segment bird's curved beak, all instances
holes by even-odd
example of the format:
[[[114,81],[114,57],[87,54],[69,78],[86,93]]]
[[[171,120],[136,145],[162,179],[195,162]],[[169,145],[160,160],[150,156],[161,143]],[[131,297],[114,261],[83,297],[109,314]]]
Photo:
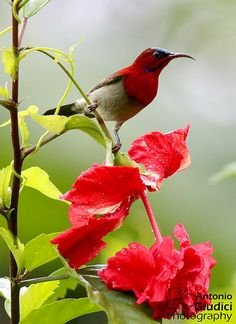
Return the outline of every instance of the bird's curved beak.
[[[181,57],[184,57],[189,58],[195,60],[193,57],[187,54],[181,53],[171,53],[169,57],[169,58],[173,59]]]

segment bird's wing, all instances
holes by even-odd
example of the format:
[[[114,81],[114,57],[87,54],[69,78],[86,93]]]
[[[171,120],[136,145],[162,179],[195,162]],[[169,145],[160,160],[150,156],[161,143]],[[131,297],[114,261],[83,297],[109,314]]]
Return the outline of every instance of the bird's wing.
[[[102,87],[110,85],[118,82],[124,78],[126,76],[124,75],[119,75],[115,73],[107,77],[102,80],[94,87],[90,90],[88,94],[90,94],[96,90],[102,88]]]

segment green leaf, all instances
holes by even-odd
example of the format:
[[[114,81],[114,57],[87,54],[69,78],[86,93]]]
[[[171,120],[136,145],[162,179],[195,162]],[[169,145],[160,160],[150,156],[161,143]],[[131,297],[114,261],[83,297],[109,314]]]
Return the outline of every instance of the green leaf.
[[[96,265],[92,267],[88,267],[88,275],[85,274],[86,268],[82,269],[83,275],[84,280],[87,282],[87,286],[88,296],[90,297],[91,301],[97,304],[103,308],[107,314],[110,323],[115,324],[143,324],[143,323],[147,324],[158,323],[152,319],[152,313],[151,309],[143,305],[137,305],[135,298],[125,293],[113,290],[108,290],[104,284],[100,280],[96,274],[96,271],[92,274],[91,268],[96,269]],[[101,267],[97,265],[97,270],[101,270]]]
[[[83,315],[93,313],[101,310],[97,305],[90,303],[89,298],[82,298],[78,299],[67,299],[61,300],[45,305],[38,309],[31,312],[27,317],[20,321],[20,324],[30,324],[34,323],[51,324],[53,323],[58,324],[63,324],[73,319]]]
[[[211,177],[210,182],[214,184],[215,183],[217,183],[223,180],[224,180],[236,177],[236,162],[231,162],[223,167],[222,170],[217,173]]]
[[[25,118],[25,117],[30,115],[31,114],[37,114],[38,108],[38,107],[31,105],[33,106],[29,106],[26,110],[20,111],[18,113],[18,117],[21,118]],[[8,125],[10,125],[11,121],[10,119],[8,120],[2,124],[0,124],[0,128],[4,127]]]
[[[53,115],[43,116],[38,114],[38,107],[37,107],[33,105],[29,107],[28,108],[27,110],[31,118],[41,126],[47,130],[54,133],[59,134],[63,131],[68,120],[68,117],[57,115]]]
[[[53,294],[54,290],[58,287],[59,282],[57,281],[48,281],[50,282],[39,283],[30,285],[30,287],[26,289],[20,297],[20,308],[21,320],[22,320],[29,314],[34,310],[35,310],[41,307],[49,297]]]
[[[3,51],[2,56],[2,61],[4,66],[4,70],[6,74],[10,75],[14,79],[16,75],[18,67],[18,59],[15,55],[12,49],[5,48]]]
[[[45,234],[43,233],[38,236],[27,243],[25,246],[22,258],[24,258],[22,262],[24,267],[29,271],[31,271],[53,260],[58,257],[58,253],[50,242],[51,239],[57,235],[59,234],[57,233]]]
[[[102,131],[98,124],[86,116],[81,115],[79,116],[71,116],[65,125],[65,131],[76,129],[80,130],[86,133],[91,136],[94,140],[105,147],[106,146],[104,133]]]
[[[11,316],[11,304],[10,300],[6,299],[4,305],[5,310],[9,317]]]
[[[106,165],[113,165],[112,145],[112,141],[108,138],[107,138],[102,130],[98,124],[86,116],[81,115],[79,116],[71,116],[65,126],[65,128],[64,132],[69,131],[67,130],[77,129],[82,131],[86,133],[93,138],[96,142],[100,144],[106,148]]]
[[[61,133],[64,128],[67,121],[67,117],[58,115],[46,116],[35,115],[31,115],[31,118],[35,121],[41,126],[47,130],[58,135]]]
[[[50,0],[30,0],[24,5],[23,9],[23,13],[24,17],[29,18],[33,16],[34,15],[46,5]]]
[[[8,230],[2,227],[0,227],[0,235],[3,239],[7,245],[9,249],[12,253],[18,266],[18,268],[19,272],[22,267],[21,262],[22,264],[22,256],[24,248],[24,245],[20,242],[18,238],[15,240],[11,232]]]
[[[9,208],[10,204],[11,195],[10,180],[11,182],[12,169],[10,165],[0,170],[0,206]]]
[[[3,278],[0,278],[0,296],[4,297],[6,300],[10,300],[11,292],[10,279],[5,277],[1,277]]]
[[[30,133],[27,125],[23,116],[19,114],[19,128],[21,136],[21,145],[24,146],[27,144],[28,144],[29,137]]]
[[[9,99],[10,97],[9,91],[7,83],[5,83],[5,87],[4,88],[0,86],[0,96],[1,96],[6,99]]]
[[[68,290],[75,290],[78,285],[78,280],[73,277],[69,277],[66,279],[59,280],[59,284],[57,288],[55,290],[53,294],[54,295],[51,295],[47,301],[47,303],[50,303],[56,301],[57,299],[61,299],[65,297],[67,293]],[[67,269],[63,267],[53,272],[49,277],[56,277],[56,276],[68,274],[68,273]]]
[[[6,277],[4,278],[0,278],[0,296],[1,296],[5,299],[4,306],[6,312],[9,316],[10,317],[11,310],[10,308],[11,290],[11,286],[10,279]]]
[[[39,191],[43,194],[50,198],[54,199],[59,200],[59,198],[62,194],[56,187],[49,179],[49,175],[42,169],[38,167],[30,167],[22,172],[22,176],[25,178],[24,185],[35,189]]]

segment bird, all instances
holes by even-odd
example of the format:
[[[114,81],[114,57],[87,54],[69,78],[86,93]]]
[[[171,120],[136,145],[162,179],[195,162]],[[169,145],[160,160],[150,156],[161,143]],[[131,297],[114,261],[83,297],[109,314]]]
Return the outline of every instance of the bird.
[[[83,114],[89,117],[94,117],[93,112],[95,108],[104,121],[115,121],[113,129],[116,143],[113,147],[113,152],[119,151],[121,145],[121,141],[118,133],[122,125],[128,120],[133,117],[150,104],[158,94],[159,76],[162,70],[174,59],[183,57],[186,58],[195,59],[191,56],[183,53],[173,53],[163,48],[153,47],[146,49],[136,58],[132,64],[117,71],[108,76],[101,81],[94,87],[87,94],[92,104],[88,105],[84,98],[79,99],[72,103],[61,106],[59,111],[59,115],[70,116],[77,114]],[[45,111],[44,115],[54,115],[56,108]]]

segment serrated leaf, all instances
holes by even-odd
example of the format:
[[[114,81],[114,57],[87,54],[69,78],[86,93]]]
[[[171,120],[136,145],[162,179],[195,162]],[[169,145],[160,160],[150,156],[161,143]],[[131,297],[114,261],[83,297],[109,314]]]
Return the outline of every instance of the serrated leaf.
[[[52,199],[60,200],[59,198],[62,194],[51,181],[50,182],[49,175],[44,170],[38,167],[30,167],[22,172],[22,175],[25,179],[24,186],[27,186],[35,189],[39,191],[43,194]]]
[[[236,177],[236,162],[231,162],[223,167],[222,170],[217,173],[211,177],[210,182],[214,184],[224,180]]]
[[[88,275],[83,274],[83,278],[87,281],[87,287],[88,295],[92,301],[102,307],[105,311],[111,324],[144,324],[153,324],[158,322],[152,319],[152,311],[148,308],[143,305],[137,305],[135,298],[125,293],[113,290],[108,290],[106,287],[95,274],[92,274],[90,270]],[[85,271],[84,269],[81,270]]]
[[[0,227],[0,235],[7,245],[9,249],[13,255],[18,266],[18,268],[19,272],[22,267],[21,260],[22,262],[22,256],[24,248],[24,245],[20,242],[18,238],[15,240],[11,232],[8,230],[2,227]]]
[[[20,321],[20,324],[30,324],[34,323],[51,324],[53,323],[58,324],[63,324],[73,319],[83,315],[92,313],[102,310],[96,305],[91,303],[88,298],[82,298],[78,299],[67,299],[61,300],[45,305],[38,309],[31,312],[27,317]]]
[[[12,169],[10,165],[0,170],[0,206],[9,208],[8,207],[10,206],[11,191],[10,184],[12,172]]]
[[[69,277],[65,279],[59,280],[59,284],[52,295],[47,299],[47,303],[50,303],[63,298],[66,296],[68,290],[75,290],[78,285],[78,280],[73,277],[71,277],[69,276]],[[63,275],[69,275],[67,270],[67,269],[63,267],[55,271],[51,274],[50,273],[49,277],[53,277]]]
[[[9,75],[14,79],[16,75],[18,67],[18,60],[13,51],[13,49],[5,48],[3,51],[2,56],[2,60],[4,67],[4,69],[5,73]]]
[[[53,260],[58,257],[58,253],[50,242],[51,239],[57,235],[59,234],[57,233],[45,234],[43,233],[38,236],[27,243],[25,246],[22,258],[23,258],[22,263],[25,268],[29,271],[31,271]]]
[[[59,282],[57,281],[48,281],[50,282],[39,283],[30,285],[30,287],[26,289],[22,295],[20,297],[20,308],[21,320],[23,319],[34,310],[35,310],[41,307],[49,297],[53,294],[54,290],[58,287]]]
[[[11,292],[11,290],[10,279],[5,277],[1,277],[3,278],[0,278],[0,296],[4,297],[5,299],[10,300]]]
[[[105,147],[106,146],[104,134],[96,122],[85,116],[81,115],[82,116],[71,116],[65,125],[65,131],[76,129],[80,130],[86,133],[91,136],[94,140]]]
[[[23,8],[23,13],[24,17],[29,18],[33,16],[34,15],[46,5],[50,0],[29,0]]]

